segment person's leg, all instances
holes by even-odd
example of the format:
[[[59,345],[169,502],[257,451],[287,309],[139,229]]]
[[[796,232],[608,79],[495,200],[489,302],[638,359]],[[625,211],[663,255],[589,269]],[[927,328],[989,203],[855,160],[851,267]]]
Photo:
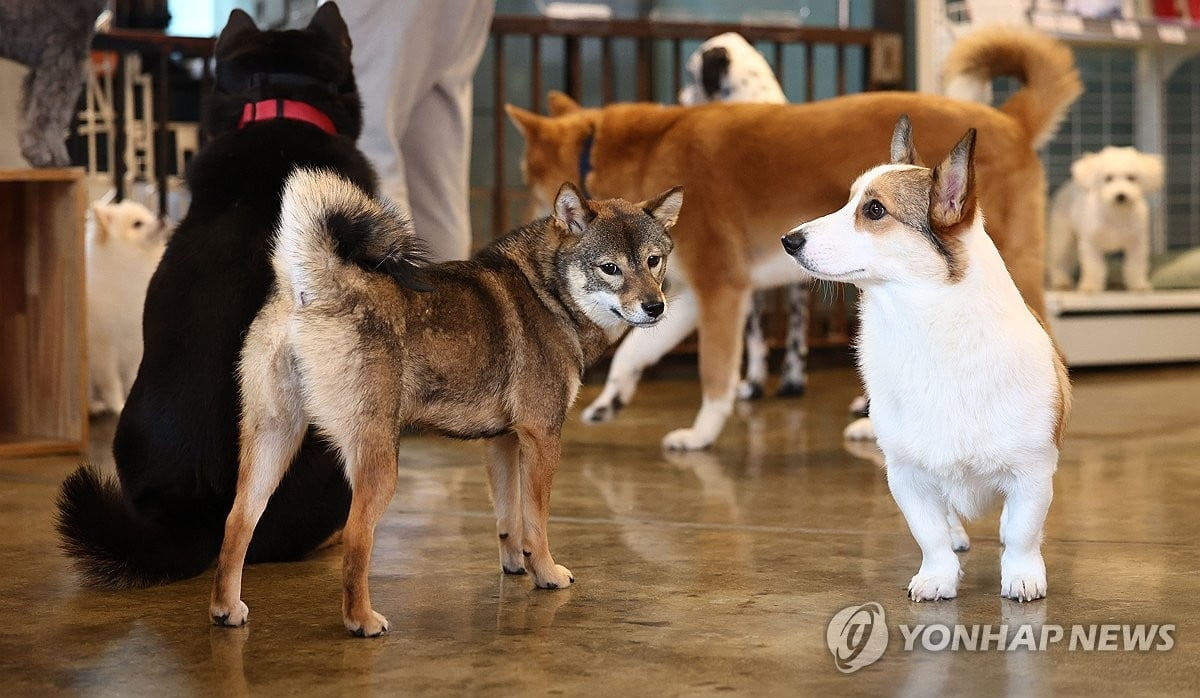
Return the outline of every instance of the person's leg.
[[[431,73],[437,76],[436,82],[414,104],[407,127],[400,142],[409,202],[415,231],[428,245],[435,260],[463,259],[471,254],[471,225],[469,211],[469,169],[471,133],[472,88],[475,70],[487,41],[494,7],[490,1],[446,3],[431,11],[443,15],[434,19],[437,37],[441,41]]]

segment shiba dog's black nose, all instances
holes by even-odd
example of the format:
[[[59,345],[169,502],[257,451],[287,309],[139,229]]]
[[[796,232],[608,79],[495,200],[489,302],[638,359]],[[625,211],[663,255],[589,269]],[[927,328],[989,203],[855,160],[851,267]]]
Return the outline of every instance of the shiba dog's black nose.
[[[781,242],[786,252],[790,255],[795,255],[804,245],[806,241],[806,236],[802,229],[797,229],[781,237]]]
[[[661,315],[665,308],[665,303],[661,301],[657,301],[653,302],[643,302],[641,305],[643,311],[651,317],[657,317]]]

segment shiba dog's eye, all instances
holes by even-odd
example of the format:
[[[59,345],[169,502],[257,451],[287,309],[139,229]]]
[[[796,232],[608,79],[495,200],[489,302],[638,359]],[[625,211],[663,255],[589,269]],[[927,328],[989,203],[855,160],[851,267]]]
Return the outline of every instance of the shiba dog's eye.
[[[863,208],[863,212],[866,217],[871,220],[881,220],[887,212],[884,206],[877,199],[872,199],[865,204]]]
[[[618,266],[610,261],[599,265],[599,269],[604,273],[608,275],[613,276],[620,274],[620,270]]]
[[[660,256],[652,255],[647,258],[647,266],[650,268],[654,268],[658,266],[661,260]]]

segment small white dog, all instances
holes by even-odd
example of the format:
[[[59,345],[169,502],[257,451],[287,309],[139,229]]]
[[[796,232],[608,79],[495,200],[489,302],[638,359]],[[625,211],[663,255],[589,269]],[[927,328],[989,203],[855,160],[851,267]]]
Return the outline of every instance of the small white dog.
[[[1124,253],[1124,283],[1127,291],[1151,291],[1149,279],[1149,209],[1145,196],[1161,189],[1163,182],[1163,162],[1161,156],[1141,153],[1134,148],[1109,146],[1097,153],[1087,153],[1072,164],[1072,178],[1058,189],[1052,200],[1048,227],[1049,273],[1051,288],[1070,289],[1072,271],[1077,259],[1080,266],[1079,292],[1100,292],[1106,287],[1107,273],[1104,257],[1106,253],[1120,251]]]
[[[1026,305],[987,232],[976,199],[973,128],[933,170],[918,165],[907,117],[901,117],[893,134],[891,163],[873,168],[854,182],[848,203],[838,211],[793,229],[782,240],[785,250],[814,277],[854,283],[862,289],[859,363],[871,402],[871,414],[884,459],[890,489],[922,551],[923,561],[907,590],[913,601],[954,598],[961,571],[955,551],[970,547],[958,516],[975,517],[1000,494],[1006,499],[1001,519],[1001,595],[1024,602],[1046,596],[1046,571],[1040,549],[1058,455],[1058,445],[1069,410],[1070,387],[1064,367],[1048,334]]]
[[[678,97],[681,104],[691,106],[713,102],[730,102],[787,103],[786,97],[765,57],[737,32],[727,32],[707,39],[690,56],[685,67],[693,83],[682,88]]]
[[[164,249],[165,225],[150,210],[140,203],[126,200],[119,203],[95,202],[89,213],[87,240],[88,347],[91,394],[90,409],[91,413],[120,412],[136,374],[142,355],[142,313],[147,287]]]

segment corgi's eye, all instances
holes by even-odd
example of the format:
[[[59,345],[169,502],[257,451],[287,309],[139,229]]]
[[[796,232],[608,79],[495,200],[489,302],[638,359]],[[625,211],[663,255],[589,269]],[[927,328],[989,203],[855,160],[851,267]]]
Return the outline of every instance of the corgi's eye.
[[[620,270],[618,266],[610,261],[599,265],[599,269],[604,273],[608,275],[613,276],[620,274]]]
[[[650,268],[656,268],[659,264],[661,260],[661,257],[657,255],[652,255],[647,258],[647,266]]]
[[[872,199],[865,204],[863,208],[863,212],[866,217],[871,220],[880,220],[888,213],[882,203],[875,199]]]

